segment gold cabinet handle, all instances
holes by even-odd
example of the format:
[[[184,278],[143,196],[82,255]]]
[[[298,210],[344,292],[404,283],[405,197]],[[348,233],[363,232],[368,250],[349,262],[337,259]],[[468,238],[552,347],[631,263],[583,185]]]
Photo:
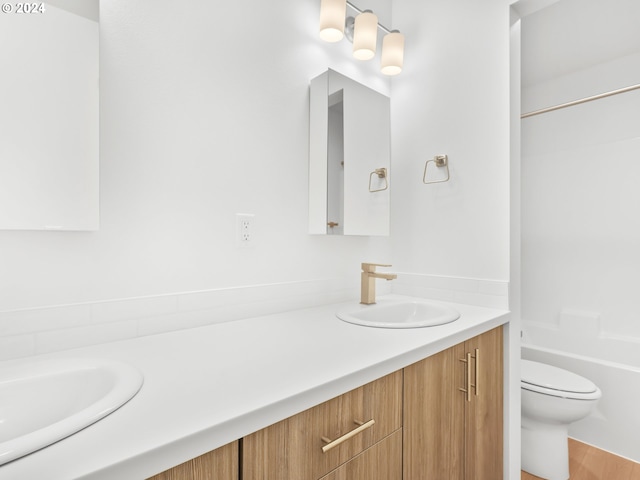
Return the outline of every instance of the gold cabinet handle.
[[[475,381],[474,387],[475,395],[478,396],[478,392],[479,376],[478,377],[479,371],[479,363],[480,361],[479,350],[477,347],[475,350]]]
[[[353,430],[334,440],[331,440],[326,437],[321,437],[321,440],[328,444],[322,447],[323,454],[330,450],[347,440],[367,429],[371,427],[375,424],[375,420],[372,419],[365,423],[357,421],[354,422],[359,425],[359,426]]]
[[[467,358],[459,359],[461,362],[466,363],[465,371],[466,375],[466,388],[460,387],[459,386],[459,390],[466,393],[466,399],[469,403],[471,400],[471,385],[472,387],[471,378],[471,365],[470,367],[471,359],[471,354],[469,351],[466,355]]]
[[[476,348],[473,356],[469,351],[466,355],[466,357],[458,360],[466,364],[466,388],[459,387],[459,390],[466,393],[466,398],[469,403],[471,400],[471,388],[473,387],[476,396],[478,396],[478,384],[479,362],[479,350],[480,349]],[[471,358],[475,359],[474,370],[475,379],[475,383],[472,383],[471,366]]]

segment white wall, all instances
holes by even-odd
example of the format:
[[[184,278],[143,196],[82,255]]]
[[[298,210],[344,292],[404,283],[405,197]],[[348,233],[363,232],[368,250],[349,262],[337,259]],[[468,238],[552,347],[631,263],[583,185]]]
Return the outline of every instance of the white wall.
[[[99,107],[98,22],[62,9],[47,5],[44,12],[27,14],[9,13],[0,16],[0,45],[6,45],[0,51],[0,63],[4,71],[0,78],[0,197],[0,229],[63,230],[96,230],[98,226],[99,204]]]
[[[392,23],[390,0],[358,1],[360,8],[373,8],[385,25],[401,29],[407,36],[405,72],[391,81],[378,73],[377,61],[365,64],[352,60],[349,43],[327,44],[318,39],[319,2],[314,0],[217,4],[195,0],[187,6],[163,1],[141,0],[137,2],[114,0],[101,3],[101,231],[86,233],[0,231],[0,311],[274,283],[337,278],[358,281],[361,261],[393,263],[393,271],[428,274],[427,283],[440,276],[488,280],[462,283],[466,303],[484,295],[490,306],[504,303],[509,272],[508,194],[509,190],[509,0],[439,0],[395,0]],[[307,232],[308,81],[330,67],[388,95],[392,85],[392,237],[309,236]],[[422,184],[423,162],[441,152],[450,155],[451,182],[428,186]],[[235,243],[235,213],[255,213],[255,247],[240,250]],[[36,333],[47,327],[48,313],[42,310],[26,331],[16,326],[21,316],[0,317],[0,336]],[[86,312],[69,322],[76,328],[88,322],[104,322],[112,314]],[[179,300],[150,299],[154,306]]]
[[[638,219],[640,166],[637,160],[640,153],[640,91],[635,91],[523,120],[522,198],[523,210],[522,234],[523,304],[523,320],[592,335],[609,335],[640,339],[638,280],[640,273],[640,223]],[[631,85],[640,75],[640,53],[615,59],[523,90],[523,103],[531,110]]]
[[[392,143],[394,183],[403,187],[394,189],[392,200],[392,232],[394,265],[402,271],[427,272],[438,275],[503,280],[509,280],[509,2],[505,0],[478,1],[474,0],[432,0],[428,1],[394,0],[394,22],[406,33],[405,71],[392,83]],[[449,154],[451,180],[446,183],[423,185],[422,178],[425,162],[438,154]]]
[[[511,97],[510,174],[510,249],[509,308],[511,312],[508,328],[508,342],[504,357],[509,360],[506,367],[508,382],[508,396],[504,409],[508,409],[509,421],[505,442],[508,446],[509,456],[507,469],[508,473],[507,478],[518,478],[521,465],[521,390],[520,386],[521,372],[520,363],[521,351],[520,347],[521,323],[521,253],[520,249],[521,227],[520,167],[521,161],[520,108],[521,86],[521,14],[513,6],[511,10],[510,47],[510,93]]]
[[[101,230],[95,233],[0,232],[0,310],[273,282],[352,276],[357,283],[360,261],[388,261],[387,239],[320,237],[307,235],[308,89],[309,80],[330,66],[376,88],[388,91],[389,83],[373,65],[360,65],[351,59],[348,42],[330,45],[318,39],[319,2],[290,0],[277,2],[224,2],[191,1],[187,4],[148,0],[134,2],[114,0],[101,3]],[[235,213],[255,213],[256,241],[253,249],[235,248]],[[391,11],[387,2],[377,2],[375,9],[388,17]]]

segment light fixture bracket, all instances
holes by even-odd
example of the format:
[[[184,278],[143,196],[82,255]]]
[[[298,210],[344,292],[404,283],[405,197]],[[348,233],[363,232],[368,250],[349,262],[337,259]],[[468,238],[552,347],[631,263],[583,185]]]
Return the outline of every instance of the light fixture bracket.
[[[347,1],[346,4],[348,8],[350,8],[358,14],[360,14],[366,12],[372,12],[372,10],[366,9],[368,10],[363,10],[358,7],[351,2],[352,1]],[[386,33],[391,33],[391,30],[385,26],[378,22],[377,27]],[[347,16],[347,22],[348,20],[349,16],[348,18]]]
[[[355,18],[352,16],[348,16],[345,21],[345,25],[344,34],[347,39],[352,43],[353,43],[354,35],[354,30]]]

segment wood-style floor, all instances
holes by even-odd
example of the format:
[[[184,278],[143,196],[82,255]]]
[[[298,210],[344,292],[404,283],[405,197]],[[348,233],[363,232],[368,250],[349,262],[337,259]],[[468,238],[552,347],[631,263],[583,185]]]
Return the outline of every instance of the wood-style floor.
[[[570,474],[570,480],[640,480],[640,464],[615,455],[586,444],[570,439],[569,440]],[[539,477],[530,474],[523,471],[521,476],[521,480],[539,480]]]

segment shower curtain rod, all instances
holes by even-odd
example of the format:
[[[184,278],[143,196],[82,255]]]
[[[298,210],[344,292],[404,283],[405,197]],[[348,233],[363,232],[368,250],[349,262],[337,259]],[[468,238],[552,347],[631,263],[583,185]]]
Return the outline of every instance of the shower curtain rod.
[[[522,114],[521,119],[527,118],[533,116],[573,106],[607,97],[627,92],[638,89],[640,89],[640,84],[636,84],[631,86],[596,95],[554,106]]]

